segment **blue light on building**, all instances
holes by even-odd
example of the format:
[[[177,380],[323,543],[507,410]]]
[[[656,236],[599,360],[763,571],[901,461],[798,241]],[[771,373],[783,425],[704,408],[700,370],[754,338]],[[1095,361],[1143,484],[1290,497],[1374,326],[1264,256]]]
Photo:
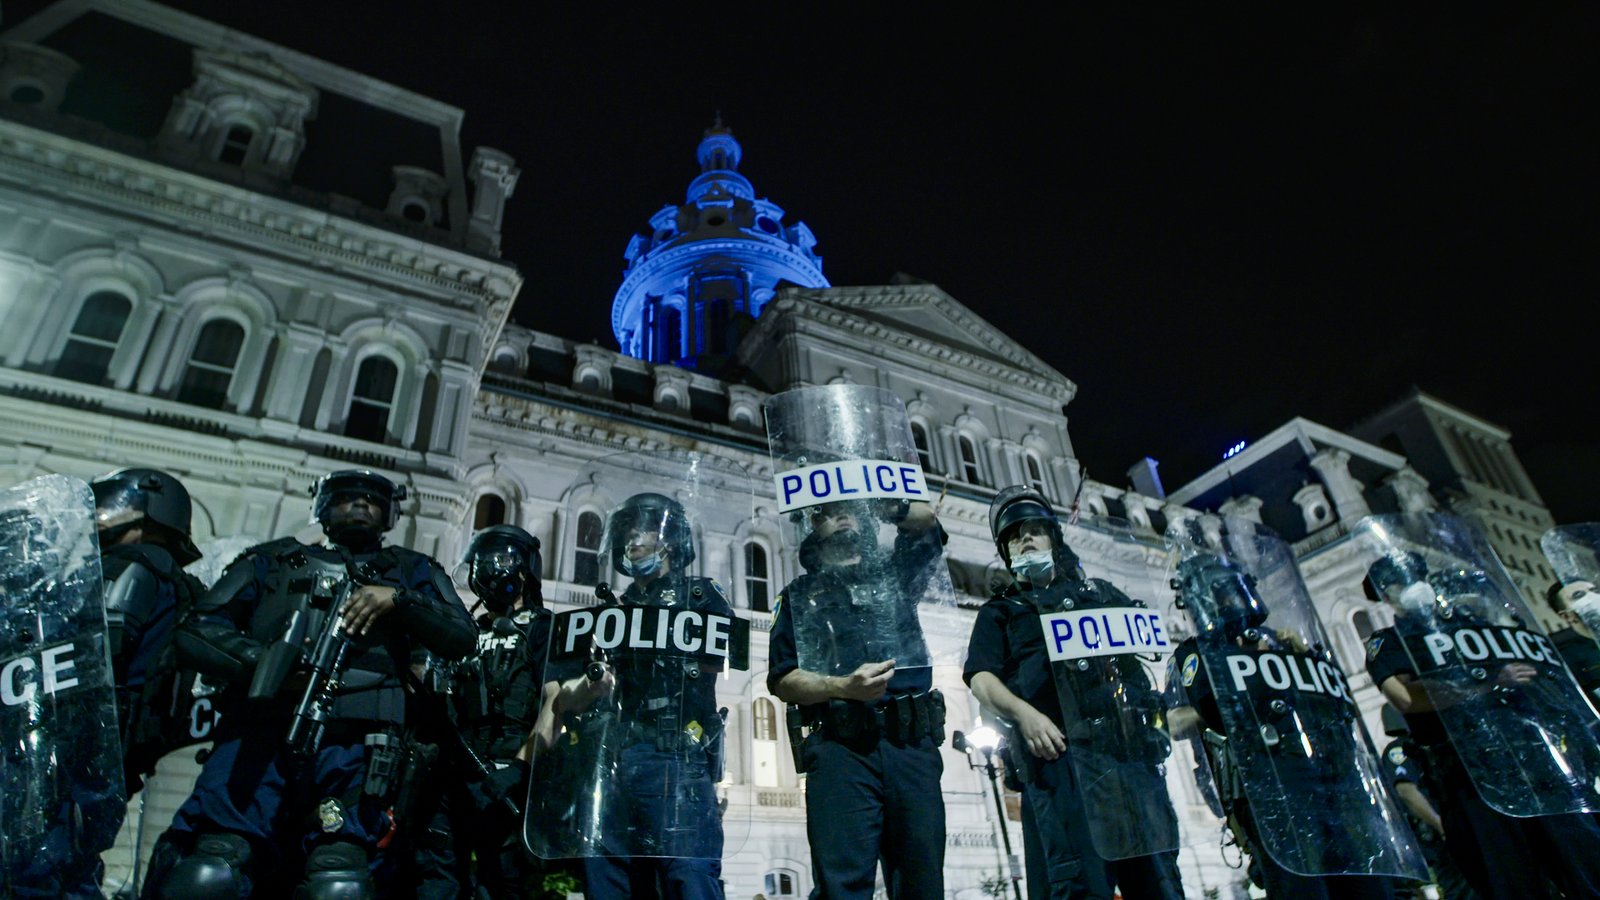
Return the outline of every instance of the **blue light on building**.
[[[690,182],[683,205],[666,205],[650,219],[651,233],[634,236],[627,246],[624,279],[613,301],[612,326],[622,353],[654,362],[665,362],[715,373],[731,354],[745,328],[757,317],[782,281],[805,287],[828,287],[813,233],[802,223],[783,224],[784,211],[767,199],[757,199],[750,181],[737,171],[743,149],[719,118],[701,140],[696,153],[702,172]]]
[[[1231,458],[1241,452],[1248,443],[1244,441],[1240,441],[1228,449],[1223,455],[1223,459]]]

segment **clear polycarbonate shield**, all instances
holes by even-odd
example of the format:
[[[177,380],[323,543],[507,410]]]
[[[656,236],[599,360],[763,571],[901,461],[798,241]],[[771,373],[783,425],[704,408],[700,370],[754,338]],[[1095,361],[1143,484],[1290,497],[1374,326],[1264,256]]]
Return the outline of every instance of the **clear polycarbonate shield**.
[[[1397,612],[1394,630],[1468,774],[1486,804],[1508,815],[1521,817],[1600,811],[1600,723],[1564,662],[1479,531],[1462,519],[1436,512],[1368,517],[1357,526],[1356,537],[1367,554],[1369,583]]]
[[[87,483],[52,474],[0,492],[0,772],[0,895],[46,895],[62,888],[64,877],[86,871],[96,854],[112,846],[125,809],[121,753],[92,498]]]
[[[1541,538],[1541,547],[1563,587],[1562,594],[1567,607],[1596,635],[1600,635],[1600,523],[1582,523],[1550,529]]]
[[[1026,586],[1021,595],[1036,604],[1069,744],[1069,758],[1087,810],[1090,834],[1097,854],[1110,860],[1176,850],[1180,845],[1179,827],[1170,794],[1167,766],[1173,748],[1166,727],[1163,695],[1164,659],[1173,648],[1166,612],[1171,597],[1170,580],[1176,561],[1175,549],[1157,536],[1116,519],[1085,517],[1065,527],[1066,541],[1080,559],[1086,580],[1058,570],[1048,586]]]
[[[792,521],[790,571],[801,574],[782,595],[792,614],[799,668],[826,675],[848,675],[863,664],[893,660],[899,669],[958,663],[971,625],[958,610],[935,514],[937,498],[919,464],[909,419],[899,398],[884,389],[855,385],[833,385],[790,390],[767,399],[766,415],[778,511]]]
[[[665,452],[605,458],[585,467],[569,495],[568,520],[576,527],[585,515],[604,516],[603,523],[589,528],[596,566],[593,594],[551,596],[556,606],[545,672],[546,690],[559,692],[554,731],[538,740],[525,812],[524,840],[532,853],[546,859],[601,856],[720,859],[741,849],[750,830],[749,805],[727,803],[728,711],[752,708],[748,617],[734,611],[745,602],[713,577],[729,558],[724,549],[759,524],[750,477],[734,463],[700,454]]]
[[[1175,586],[1192,619],[1199,658],[1224,731],[1210,748],[1224,800],[1244,801],[1262,848],[1283,868],[1304,876],[1355,874],[1425,879],[1428,870],[1417,842],[1385,785],[1375,752],[1350,689],[1287,544],[1259,523],[1231,517],[1209,535],[1197,528],[1183,533]]]

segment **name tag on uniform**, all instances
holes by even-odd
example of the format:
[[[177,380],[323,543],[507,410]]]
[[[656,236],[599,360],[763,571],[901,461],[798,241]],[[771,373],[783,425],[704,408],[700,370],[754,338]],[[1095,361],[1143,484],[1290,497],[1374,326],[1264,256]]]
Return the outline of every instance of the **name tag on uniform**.
[[[832,502],[883,498],[925,501],[928,497],[925,479],[919,465],[892,460],[853,460],[814,465],[775,474],[774,481],[781,513]]]
[[[651,606],[619,605],[594,610],[579,609],[554,616],[552,636],[552,656],[559,658],[585,656],[594,648],[624,656],[651,654],[708,658],[726,662],[731,668],[743,670],[749,667],[749,622],[741,618],[688,609]]]
[[[1040,616],[1048,658],[1057,661],[1132,653],[1170,653],[1171,646],[1161,614],[1144,607],[1117,607],[1049,613]]]

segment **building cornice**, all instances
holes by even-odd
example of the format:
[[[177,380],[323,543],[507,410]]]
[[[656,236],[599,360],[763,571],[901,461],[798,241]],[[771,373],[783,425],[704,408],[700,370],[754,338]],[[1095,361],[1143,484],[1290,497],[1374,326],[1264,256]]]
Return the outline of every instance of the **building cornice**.
[[[250,191],[12,121],[0,122],[0,181],[10,181],[30,195],[59,196],[79,202],[89,199],[130,207],[179,232],[232,233],[242,244],[274,246],[301,264],[337,270],[342,265],[423,290],[430,299],[495,320],[503,319],[524,280],[514,267],[380,229],[295,203]]]

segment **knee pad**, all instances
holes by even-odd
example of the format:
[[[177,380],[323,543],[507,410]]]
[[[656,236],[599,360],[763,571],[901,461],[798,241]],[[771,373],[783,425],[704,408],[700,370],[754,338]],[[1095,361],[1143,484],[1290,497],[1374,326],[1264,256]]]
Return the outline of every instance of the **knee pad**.
[[[338,842],[321,845],[312,850],[307,860],[306,878],[297,894],[298,900],[371,900],[376,894],[368,866],[368,855],[362,847],[346,842]]]
[[[182,856],[175,844],[164,841],[153,851],[150,878],[155,887],[147,893],[158,900],[235,900],[248,894],[249,884],[244,870],[251,857],[250,845],[244,837],[231,834],[207,834],[196,837],[193,852]],[[164,876],[157,872],[159,866],[167,868]]]

